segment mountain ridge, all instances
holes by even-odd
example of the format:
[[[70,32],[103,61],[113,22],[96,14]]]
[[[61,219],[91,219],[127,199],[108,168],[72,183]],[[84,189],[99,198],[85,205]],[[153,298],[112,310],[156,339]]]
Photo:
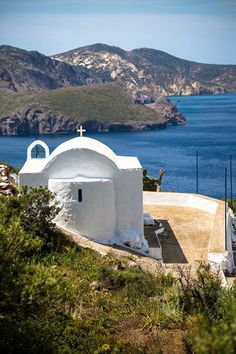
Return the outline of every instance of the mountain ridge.
[[[89,74],[85,68],[75,68],[68,64],[54,60],[36,51],[28,51],[10,46],[4,45],[0,47],[0,88],[6,89],[10,91],[21,92],[35,92],[50,89],[54,89],[65,86],[78,86],[90,83],[89,78]]]
[[[132,52],[143,51],[152,51],[156,53],[164,54],[182,61],[195,64],[207,65],[226,66],[235,66],[236,64],[226,64],[218,63],[200,62],[193,60],[182,58],[159,49],[147,47],[142,47],[136,48],[129,50],[121,49],[123,48],[114,45],[110,45],[98,42],[93,44],[83,46],[68,50],[69,51],[62,52],[55,54],[49,55],[49,57],[53,57],[59,55],[68,54],[68,53],[80,50],[89,49],[94,51],[98,50],[103,51],[101,50],[107,49],[114,50],[114,52],[128,53]]]
[[[231,93],[236,92],[236,65],[199,63],[180,58],[159,50],[145,47],[126,51],[121,48],[100,43],[81,47],[48,57],[36,51],[28,51],[7,45],[0,46],[0,87],[17,92],[32,92],[69,86],[76,86],[116,81],[117,80],[132,94],[134,98],[143,101],[147,99],[154,101],[158,96]]]
[[[155,100],[158,96],[179,95],[204,94],[215,94],[236,92],[236,65],[200,63],[179,58],[160,50],[149,48],[140,48],[129,51],[125,51],[118,47],[98,43],[92,45],[81,47],[62,53],[51,56],[51,58],[71,64],[76,67],[81,66],[88,69],[92,75],[103,81],[119,80],[133,96],[137,98],[149,96]]]

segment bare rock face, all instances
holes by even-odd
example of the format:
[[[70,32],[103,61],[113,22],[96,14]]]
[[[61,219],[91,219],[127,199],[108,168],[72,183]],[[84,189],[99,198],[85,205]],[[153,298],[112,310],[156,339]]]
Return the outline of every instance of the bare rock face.
[[[217,65],[205,64],[184,60],[155,49],[143,48],[137,49],[130,51],[125,51],[117,47],[99,44],[79,48],[63,53],[55,55],[51,58],[78,67],[86,68],[90,72],[91,76],[105,82],[116,80],[120,81],[125,87],[136,99],[140,94],[156,98],[160,96],[177,95],[185,95],[216,94],[230,92],[236,92],[236,65]]]
[[[186,120],[184,116],[179,112],[177,110],[176,106],[169,101],[168,99],[161,97],[160,97],[153,103],[148,105],[149,107],[153,109],[157,112],[161,114],[166,121],[168,125],[176,125],[185,124]]]
[[[11,168],[3,164],[0,164],[0,195],[9,195],[16,194],[18,191],[18,175],[11,170]]]
[[[51,111],[47,107],[34,104],[30,106],[25,108],[24,108],[17,112],[12,114],[12,115],[0,118],[0,135],[24,135],[46,133],[51,133],[70,132],[75,131],[79,125],[79,121],[71,119],[60,114],[61,113],[56,114]]]

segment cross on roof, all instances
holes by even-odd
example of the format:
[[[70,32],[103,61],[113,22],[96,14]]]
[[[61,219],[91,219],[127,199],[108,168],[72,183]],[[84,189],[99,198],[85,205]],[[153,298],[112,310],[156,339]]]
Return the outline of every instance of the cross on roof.
[[[82,126],[81,125],[79,129],[77,129],[77,133],[78,131],[80,133],[80,137],[84,136],[83,135],[83,132],[86,132],[85,128],[84,130]]]

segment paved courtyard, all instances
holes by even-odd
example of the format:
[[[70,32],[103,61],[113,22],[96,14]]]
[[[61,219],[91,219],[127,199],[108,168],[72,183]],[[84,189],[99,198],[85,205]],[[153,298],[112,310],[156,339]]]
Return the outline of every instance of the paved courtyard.
[[[215,212],[204,210],[197,208],[181,205],[163,205],[161,201],[158,205],[158,197],[156,192],[154,204],[144,204],[144,212],[149,212],[153,218],[157,219],[164,225],[164,232],[159,235],[159,239],[162,247],[163,262],[168,265],[187,264],[196,267],[200,261],[207,261],[209,252],[225,252],[224,237],[224,202],[213,199],[207,197],[206,200],[214,201],[216,204]]]

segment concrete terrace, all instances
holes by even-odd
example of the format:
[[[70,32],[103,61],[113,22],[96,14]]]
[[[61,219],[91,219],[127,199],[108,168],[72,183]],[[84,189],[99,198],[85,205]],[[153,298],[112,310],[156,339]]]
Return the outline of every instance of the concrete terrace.
[[[164,227],[165,231],[158,236],[162,247],[162,251],[163,261],[166,265],[171,267],[178,264],[183,265],[187,265],[196,268],[200,261],[208,261],[209,253],[225,253],[224,220],[224,202],[219,200],[198,195],[182,193],[148,192],[144,192],[144,212],[149,212],[153,218],[160,220]]]

